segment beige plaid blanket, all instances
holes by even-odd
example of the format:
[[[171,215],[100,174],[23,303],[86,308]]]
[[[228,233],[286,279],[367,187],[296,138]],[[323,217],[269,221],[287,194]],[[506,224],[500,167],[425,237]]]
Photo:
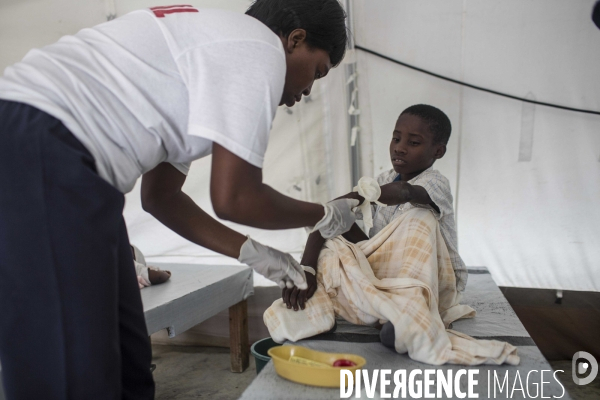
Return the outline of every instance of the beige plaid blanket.
[[[447,249],[436,220],[430,210],[415,208],[395,219],[370,240],[352,244],[341,236],[327,241],[319,256],[317,280],[318,288],[314,296],[307,302],[305,310],[295,311],[288,309],[281,299],[275,301],[265,312],[264,321],[275,341],[281,343],[287,340],[295,341],[330,330],[334,324],[335,314],[354,324],[369,325],[391,321],[395,329],[395,348],[398,353],[407,353],[414,360],[436,365],[447,363],[470,365],[507,363],[515,366],[519,361],[516,348],[508,343],[492,340],[478,340],[447,328],[451,322],[461,318],[474,318],[475,312],[471,307],[459,304],[460,297],[456,289],[455,277]]]

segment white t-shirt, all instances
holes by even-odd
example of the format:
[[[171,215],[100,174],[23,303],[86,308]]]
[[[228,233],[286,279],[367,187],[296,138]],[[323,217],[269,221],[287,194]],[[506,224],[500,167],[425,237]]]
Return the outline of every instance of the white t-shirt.
[[[192,161],[210,154],[213,141],[255,166],[262,167],[272,122],[283,91],[286,69],[285,55],[281,41],[268,27],[252,17],[222,10],[197,10],[188,5],[177,8],[149,9],[136,11],[114,20],[63,38],[48,47],[31,50],[22,61],[6,69],[0,81],[0,98],[29,104],[61,120],[94,156],[99,174],[123,193],[130,191],[139,177],[162,162],[169,162],[186,175]]]

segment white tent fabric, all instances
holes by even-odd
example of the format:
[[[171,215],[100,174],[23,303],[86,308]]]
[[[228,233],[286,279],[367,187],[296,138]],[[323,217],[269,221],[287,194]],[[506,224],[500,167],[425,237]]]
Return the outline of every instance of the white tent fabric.
[[[460,253],[468,265],[486,265],[498,285],[596,291],[600,290],[599,245],[600,210],[595,206],[600,198],[600,116],[536,106],[463,87],[401,66],[359,51],[360,97],[361,109],[370,116],[361,123],[361,138],[371,135],[372,153],[362,154],[363,166],[372,160],[374,174],[389,167],[387,148],[395,120],[404,108],[417,103],[433,104],[445,111],[453,123],[453,135],[448,146],[448,154],[435,165],[452,181],[457,213]],[[353,1],[356,44],[393,58],[445,76],[517,96],[579,108],[600,110],[600,32],[589,19],[594,1],[505,1],[501,2],[449,1],[421,2],[414,0],[400,2],[389,0],[375,2]]]
[[[507,286],[600,291],[600,245],[600,212],[595,205],[600,197],[600,117],[524,103],[452,84],[357,50],[346,58],[357,62],[361,130],[359,134],[361,175],[373,176],[390,167],[387,148],[395,120],[402,109],[419,102],[435,105],[448,113],[454,128],[447,155],[435,165],[451,180],[457,214],[460,252],[468,265],[487,265],[497,284]],[[600,32],[589,19],[594,0],[545,0],[489,2],[462,0],[438,0],[423,2],[416,0],[350,0],[356,44],[436,73],[513,95],[580,108],[600,110]],[[351,189],[346,81],[343,65],[314,87],[309,100],[290,109],[281,108],[275,120],[264,169],[265,181],[281,192],[309,201],[326,201]],[[29,49],[54,42],[63,35],[143,7],[165,4],[159,0],[105,0],[93,3],[70,0],[7,0],[0,3],[0,69],[19,60]],[[127,196],[126,215],[131,238],[149,257],[150,261],[231,263],[235,260],[219,257],[174,235],[141,210],[138,188]],[[229,224],[239,231],[275,247],[300,255],[306,236],[305,230],[263,231]],[[194,162],[184,189],[207,211],[211,211],[208,189],[210,158]],[[197,0],[188,2],[197,7],[217,7],[242,12],[250,5],[250,0]]]

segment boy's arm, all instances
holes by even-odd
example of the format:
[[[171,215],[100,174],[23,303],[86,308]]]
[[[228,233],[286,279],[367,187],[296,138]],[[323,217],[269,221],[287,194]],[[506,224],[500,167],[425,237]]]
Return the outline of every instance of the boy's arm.
[[[306,290],[300,290],[295,286],[291,289],[286,287],[282,289],[282,299],[288,309],[293,308],[296,312],[300,307],[303,311],[306,301],[313,296],[317,289],[316,273],[318,261],[318,257],[321,249],[326,240],[321,236],[319,231],[315,231],[310,234],[307,240],[301,261],[301,265],[311,267],[315,270],[315,275],[308,271],[305,273],[306,281],[308,286]]]
[[[296,287],[289,289],[285,287],[282,291],[282,299],[288,308],[293,308],[296,312],[299,308],[304,310],[307,300],[311,298],[316,291],[317,287],[316,275],[314,275],[310,272],[306,272],[306,276],[308,287],[306,290],[300,290]],[[317,230],[309,235],[305,246],[305,250],[301,261],[301,265],[311,267],[317,272],[318,258],[321,250],[326,240],[322,237]],[[354,223],[350,230],[343,234],[344,238],[353,243],[368,239],[367,235],[362,231],[358,225]]]
[[[409,202],[415,204],[431,205],[438,213],[440,211],[437,205],[433,201],[424,187],[417,185],[412,185],[407,182],[400,181],[396,181],[387,184],[381,185],[381,195],[378,200],[379,201],[387,206],[403,204]],[[338,198],[358,199],[362,203],[365,199],[356,192],[351,192]]]
[[[302,265],[311,267],[317,270],[318,258],[321,250],[326,240],[322,237],[318,231],[315,231],[310,234],[307,240],[301,263]],[[344,238],[352,243],[356,243],[363,240],[368,240],[367,236],[355,222],[348,232],[343,234]]]
[[[389,206],[403,204],[409,202],[415,204],[429,205],[435,209],[439,213],[440,211],[437,205],[433,201],[424,187],[417,185],[412,185],[407,182],[398,181],[396,182],[392,182],[381,186],[381,194],[379,201]]]

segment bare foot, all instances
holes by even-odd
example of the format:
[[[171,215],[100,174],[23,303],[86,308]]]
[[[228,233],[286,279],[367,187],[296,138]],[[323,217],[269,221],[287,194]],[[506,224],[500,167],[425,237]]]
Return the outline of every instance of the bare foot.
[[[148,274],[149,280],[152,285],[156,285],[159,284],[166,282],[171,276],[171,271],[155,270],[148,268]]]

